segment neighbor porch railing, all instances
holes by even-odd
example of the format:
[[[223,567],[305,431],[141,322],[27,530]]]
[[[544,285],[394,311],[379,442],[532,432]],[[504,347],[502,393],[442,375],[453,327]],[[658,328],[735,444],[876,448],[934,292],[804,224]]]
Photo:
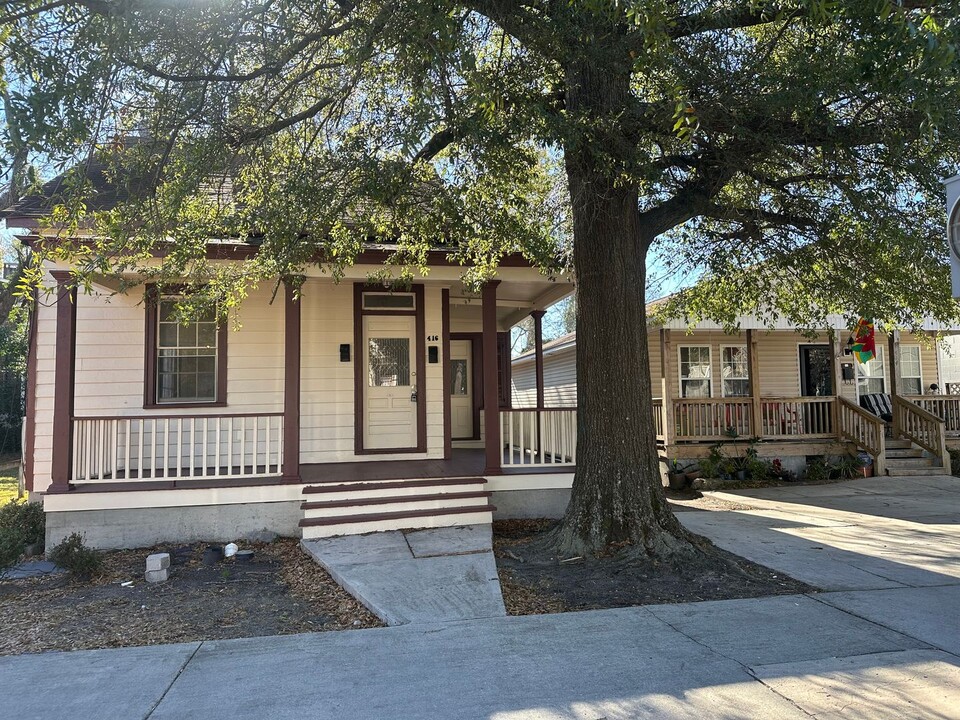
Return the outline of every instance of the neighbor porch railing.
[[[951,470],[950,456],[946,444],[946,429],[944,420],[910,400],[894,395],[892,398],[894,414],[893,428],[897,436],[904,437],[939,458],[946,474],[950,474]]]
[[[563,465],[572,466],[576,464],[576,453],[577,431],[576,408],[515,408],[500,410],[500,447],[504,448],[503,467],[538,467]]]
[[[907,395],[904,398],[944,421],[945,431],[950,434],[960,434],[960,396],[950,395],[912,396]]]
[[[819,397],[765,398],[738,397],[734,398],[685,398],[672,400],[674,431],[671,438],[675,441],[690,442],[710,442],[727,439],[733,434],[742,437],[761,437],[767,439],[827,439],[835,437],[835,396]],[[654,400],[654,414],[658,440],[665,441],[662,400]]]
[[[280,476],[282,464],[283,413],[262,414],[150,416],[138,417],[77,417],[73,419],[73,450],[71,483],[85,484],[151,480],[233,479],[254,476]]]

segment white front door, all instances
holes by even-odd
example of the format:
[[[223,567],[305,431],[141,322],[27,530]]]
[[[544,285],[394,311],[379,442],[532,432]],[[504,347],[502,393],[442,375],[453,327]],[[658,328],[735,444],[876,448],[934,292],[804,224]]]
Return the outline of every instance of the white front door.
[[[450,387],[448,391],[450,395],[451,425],[452,439],[473,439],[475,434],[474,421],[472,363],[472,342],[468,340],[452,340],[450,344]]]
[[[369,450],[400,449],[412,449],[418,445],[417,424],[415,318],[410,316],[368,316],[363,317],[364,339],[364,448]]]

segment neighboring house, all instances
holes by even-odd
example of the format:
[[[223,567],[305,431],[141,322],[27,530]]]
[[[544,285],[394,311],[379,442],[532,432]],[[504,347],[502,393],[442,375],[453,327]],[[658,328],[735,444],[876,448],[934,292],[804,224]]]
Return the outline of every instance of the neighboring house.
[[[877,358],[859,365],[846,346],[851,334],[840,317],[833,318],[834,340],[826,331],[813,338],[781,320],[772,331],[754,317],[742,317],[738,334],[725,334],[719,325],[703,321],[691,330],[680,319],[650,328],[648,346],[654,395],[652,411],[663,459],[691,460],[706,455],[711,444],[728,438],[732,427],[741,438],[761,437],[761,455],[793,459],[796,467],[807,455],[835,455],[856,448],[879,458],[879,468],[900,472],[925,464],[939,472],[950,465],[943,449],[949,435],[960,442],[960,396],[943,395],[946,350],[932,342],[934,332],[960,330],[929,325],[929,338],[877,335]],[[542,402],[538,402],[536,354],[527,353],[512,360],[513,402],[515,408],[543,406],[545,418],[557,408],[576,408],[576,335],[567,335],[543,345]],[[930,463],[885,457],[904,454],[889,448],[882,421],[860,407],[863,395],[891,395],[894,439],[910,439],[933,457]]]
[[[134,547],[162,541],[230,540],[263,530],[310,537],[400,528],[489,523],[496,503],[502,515],[538,516],[539,488],[549,476],[553,484],[571,486],[572,461],[555,461],[543,467],[514,466],[503,428],[511,422],[509,328],[531,312],[543,309],[571,292],[570,280],[547,278],[520,256],[504,257],[497,279],[486,284],[480,297],[471,296],[460,281],[461,269],[443,249],[429,253],[430,276],[415,280],[409,292],[391,292],[365,283],[369,273],[382,268],[390,247],[365,249],[340,283],[308,266],[299,301],[287,287],[271,302],[271,286],[253,290],[238,309],[240,328],[234,331],[206,316],[185,325],[172,321],[173,296],[159,295],[151,284],[121,295],[112,279],[100,277],[90,295],[71,289],[68,265],[49,264],[46,282],[57,294],[37,305],[28,375],[25,480],[32,497],[42,497],[47,516],[48,546],[73,531],[82,532],[93,547]],[[43,239],[43,219],[58,181],[4,212],[9,227],[27,228],[22,237],[27,244]],[[257,252],[255,245],[211,241],[206,253],[217,262],[229,263]],[[102,166],[90,164],[95,186],[103,189]]]

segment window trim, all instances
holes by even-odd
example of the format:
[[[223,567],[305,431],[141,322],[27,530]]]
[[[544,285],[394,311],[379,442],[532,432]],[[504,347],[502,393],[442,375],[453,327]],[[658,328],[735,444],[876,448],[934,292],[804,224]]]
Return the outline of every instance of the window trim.
[[[721,344],[719,347],[719,353],[720,365],[719,370],[720,390],[721,392],[720,397],[743,398],[747,398],[751,397],[750,386],[749,347],[745,342],[741,344]],[[748,393],[745,395],[732,395],[728,396],[725,391],[723,371],[724,361],[723,353],[726,348],[742,349],[746,353],[748,358],[747,365],[747,374],[743,377],[729,378],[733,380],[745,380],[748,384]],[[712,362],[711,364],[711,373],[712,371]]]
[[[925,388],[923,378],[923,353],[922,346],[918,343],[900,343],[900,350],[901,356],[898,360],[899,379],[898,388],[899,392],[903,395],[902,383],[903,379],[919,379],[920,390],[918,395],[923,395]],[[917,348],[917,356],[919,376],[904,376],[902,371],[903,365],[902,353],[905,348]]]
[[[877,344],[875,359],[883,361],[882,375],[878,375],[863,376],[870,379],[880,378],[883,383],[882,394],[889,394],[889,380],[888,367],[885,349],[882,344]],[[870,393],[861,393],[860,372],[862,364],[854,359],[855,367],[855,382],[856,396],[858,401],[863,394],[872,394]]]
[[[157,390],[157,380],[156,376],[157,366],[158,340],[157,336],[160,293],[156,284],[148,284],[145,289],[144,297],[145,317],[144,396],[143,409],[173,409],[223,407],[227,407],[227,375],[228,331],[226,323],[220,323],[217,328],[217,378],[216,399],[212,401],[194,401],[158,402],[156,394]],[[174,293],[180,288],[171,288]]]
[[[687,399],[683,391],[683,384],[684,380],[697,380],[706,379],[709,383],[709,391],[706,398],[711,398],[715,397],[713,393],[714,387],[713,346],[711,343],[701,343],[699,344],[685,344],[677,346],[678,399]],[[709,364],[710,369],[708,378],[684,378],[682,375],[682,350],[686,348],[705,348],[708,350]]]

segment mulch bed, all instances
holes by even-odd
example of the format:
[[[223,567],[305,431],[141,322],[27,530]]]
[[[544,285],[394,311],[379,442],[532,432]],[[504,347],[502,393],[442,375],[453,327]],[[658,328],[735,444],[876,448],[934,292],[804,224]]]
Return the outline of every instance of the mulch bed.
[[[512,520],[494,522],[494,549],[504,601],[509,615],[524,615],[658,604],[741,598],[809,592],[816,589],[783,574],[717,548],[718,559],[694,565],[686,563],[667,564],[635,559],[625,560],[616,554],[600,558],[560,558],[540,549],[534,541],[557,523],[552,520]]]
[[[91,649],[373,627],[383,624],[341,588],[300,548],[297,540],[282,539],[274,542],[243,546],[256,552],[251,563],[237,563],[230,559],[208,567],[201,562],[205,545],[104,552],[104,566],[99,576],[89,581],[74,580],[65,574],[22,580],[0,581],[0,654],[6,655],[53,650]],[[143,580],[145,557],[152,552],[171,552],[173,562],[168,582],[153,585]],[[132,586],[121,585],[132,580]]]

